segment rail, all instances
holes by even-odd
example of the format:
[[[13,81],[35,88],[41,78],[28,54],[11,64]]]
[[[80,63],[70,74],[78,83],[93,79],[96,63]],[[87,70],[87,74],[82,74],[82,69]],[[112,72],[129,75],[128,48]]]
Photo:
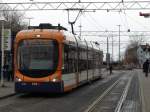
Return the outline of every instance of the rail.
[[[129,88],[133,77],[133,74],[132,77],[130,73],[128,76],[128,77],[124,77],[128,79],[126,80],[127,79],[124,80],[122,79],[123,77],[119,78],[116,82],[115,80],[115,84],[114,82],[113,85],[111,85],[107,90],[106,89],[102,95],[101,95],[90,105],[88,107],[84,112],[96,112],[93,110],[95,110],[98,104],[103,103],[104,97],[109,96],[109,95],[113,90],[117,88],[117,85],[119,85],[119,82],[122,80],[124,81],[124,86],[122,87],[124,87],[122,91],[124,92],[120,92],[119,95],[120,95],[117,101],[116,108],[115,107],[114,112],[120,112],[123,104],[125,100],[128,93]],[[127,78],[129,77],[129,79]]]

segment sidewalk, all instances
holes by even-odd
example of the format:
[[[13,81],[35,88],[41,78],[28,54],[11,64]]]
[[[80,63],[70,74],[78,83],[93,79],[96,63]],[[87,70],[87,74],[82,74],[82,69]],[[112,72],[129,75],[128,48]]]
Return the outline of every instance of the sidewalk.
[[[140,86],[141,90],[141,94],[142,100],[141,98],[142,102],[142,109],[143,107],[142,112],[150,112],[150,73],[148,77],[145,77],[145,74],[141,71],[143,70],[137,70],[139,78]]]
[[[7,97],[15,95],[14,86],[14,82],[9,81],[11,82],[5,81],[4,83],[5,87],[1,87],[0,85],[0,99],[7,98]]]

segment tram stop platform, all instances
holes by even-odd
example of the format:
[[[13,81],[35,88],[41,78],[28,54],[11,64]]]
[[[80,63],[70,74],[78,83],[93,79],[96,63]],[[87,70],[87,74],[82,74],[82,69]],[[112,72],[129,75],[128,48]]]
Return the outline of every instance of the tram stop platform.
[[[140,88],[141,92],[139,93],[141,93],[142,107],[142,112],[150,112],[150,72],[148,77],[145,77],[145,75],[142,71],[142,69],[137,69],[139,70],[136,70],[138,74],[140,84]]]

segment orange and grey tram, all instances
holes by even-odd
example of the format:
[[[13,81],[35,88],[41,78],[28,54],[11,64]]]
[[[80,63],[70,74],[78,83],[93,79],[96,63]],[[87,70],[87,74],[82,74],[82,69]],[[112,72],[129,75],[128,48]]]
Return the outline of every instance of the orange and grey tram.
[[[60,25],[56,26],[53,26],[49,24],[42,24],[37,27],[34,27],[30,29],[21,31],[17,35],[15,40],[14,53],[14,59],[15,81],[15,92],[41,92],[60,93],[72,90],[73,89],[84,83],[97,79],[101,77],[101,73],[100,73],[103,55],[102,51],[93,44],[86,41],[82,41],[73,35],[67,32],[65,28],[61,27]]]

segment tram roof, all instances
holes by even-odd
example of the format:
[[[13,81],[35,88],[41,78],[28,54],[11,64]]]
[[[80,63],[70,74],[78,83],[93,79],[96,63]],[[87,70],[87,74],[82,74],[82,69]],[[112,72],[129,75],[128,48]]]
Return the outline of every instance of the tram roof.
[[[38,26],[31,26],[29,27],[30,29],[20,31],[19,33],[22,34],[30,33],[34,32],[32,33],[41,32],[39,31],[44,32],[53,32],[54,34],[58,34],[58,31],[60,35],[61,33],[63,37],[64,35],[64,43],[74,46],[77,46],[77,43],[80,48],[87,48],[88,45],[88,49],[94,49],[99,51],[99,48],[95,43],[87,41],[84,39],[84,40],[79,37],[80,36],[74,35],[71,33],[67,31],[67,29],[59,25],[57,26],[53,26],[50,24],[41,24]]]

